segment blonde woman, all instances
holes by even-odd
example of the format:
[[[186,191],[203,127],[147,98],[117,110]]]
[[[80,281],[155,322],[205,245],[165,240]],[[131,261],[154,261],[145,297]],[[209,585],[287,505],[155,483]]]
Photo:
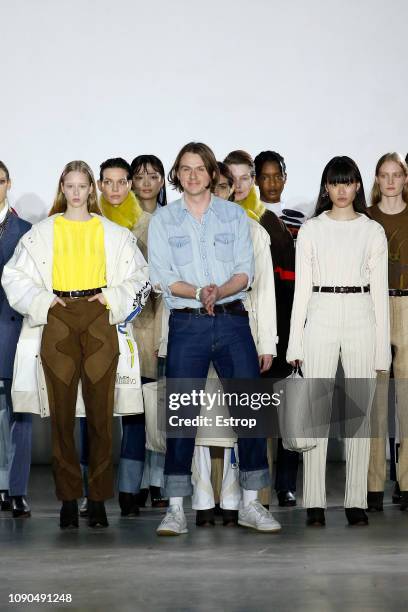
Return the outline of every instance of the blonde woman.
[[[82,478],[74,441],[74,426],[79,380],[82,385],[82,392],[89,429],[89,527],[108,526],[103,500],[113,496],[112,439],[112,423],[115,377],[119,353],[116,327],[142,308],[149,292],[146,263],[129,231],[103,218],[97,205],[95,181],[90,167],[83,161],[73,161],[66,165],[59,180],[57,193],[49,218],[35,225],[19,242],[12,258],[5,267],[2,282],[10,304],[25,317],[20,342],[31,335],[31,328],[42,327],[40,356],[47,392],[40,400],[43,404],[48,403],[52,430],[52,462],[57,496],[62,502],[60,517],[60,528],[78,527],[78,512],[77,499],[82,494]],[[21,362],[17,359],[15,378],[23,379],[26,373],[18,371]]]
[[[371,206],[369,210],[371,217],[384,228],[388,243],[389,294],[391,337],[391,344],[394,348],[393,359],[393,367],[396,389],[400,446],[399,451],[397,481],[401,491],[401,510],[408,510],[408,439],[407,424],[408,404],[405,381],[408,377],[408,169],[406,163],[399,153],[387,153],[380,158],[376,166],[375,179],[371,195]],[[382,511],[386,470],[386,437],[388,417],[388,393],[389,371],[379,375],[373,410],[373,437],[371,441],[369,470],[368,475],[368,490],[367,503],[369,511]]]

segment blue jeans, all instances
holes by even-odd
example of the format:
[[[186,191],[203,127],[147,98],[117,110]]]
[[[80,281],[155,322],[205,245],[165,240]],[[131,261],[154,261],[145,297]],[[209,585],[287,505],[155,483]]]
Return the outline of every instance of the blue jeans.
[[[250,329],[247,316],[232,314],[218,314],[214,317],[180,312],[174,310],[170,315],[166,374],[167,378],[194,379],[206,379],[211,361],[219,376],[226,379],[241,378],[256,378],[260,376],[258,357]],[[187,496],[192,494],[193,490],[191,482],[191,466],[195,442],[195,438],[168,438],[164,472],[165,492],[167,496]],[[240,484],[244,489],[259,490],[270,484],[266,446],[266,439],[238,438],[240,469]]]
[[[28,484],[30,471],[31,457],[32,425],[32,415],[27,413],[13,413],[11,395],[11,379],[2,379],[3,386],[0,389],[0,437],[1,441],[0,450],[0,490],[8,490],[10,496],[14,496],[27,495]]]

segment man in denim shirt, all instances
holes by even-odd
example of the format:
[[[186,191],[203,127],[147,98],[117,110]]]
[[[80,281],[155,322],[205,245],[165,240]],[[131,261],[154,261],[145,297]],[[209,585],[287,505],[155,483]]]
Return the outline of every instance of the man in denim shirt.
[[[169,176],[170,183],[184,194],[182,198],[157,211],[150,223],[148,244],[150,276],[153,286],[162,291],[170,312],[166,377],[181,379],[206,379],[211,361],[221,378],[257,378],[260,374],[257,354],[242,300],[252,281],[254,268],[253,253],[247,217],[244,211],[237,206],[211,195],[211,188],[219,179],[219,169],[213,152],[203,143],[189,143],[179,152]],[[243,498],[239,511],[238,521],[241,525],[267,532],[279,531],[280,525],[257,499],[257,491],[270,484],[265,439],[240,438],[238,442],[240,467],[240,483],[243,489]],[[157,530],[158,535],[177,535],[188,532],[183,508],[183,497],[192,494],[191,465],[194,448],[194,438],[168,438],[165,466],[165,490],[170,499],[168,512]]]

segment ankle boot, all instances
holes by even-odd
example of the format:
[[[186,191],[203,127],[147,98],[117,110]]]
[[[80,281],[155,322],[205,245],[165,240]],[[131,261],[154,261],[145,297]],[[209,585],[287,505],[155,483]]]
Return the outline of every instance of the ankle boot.
[[[325,526],[325,512],[324,508],[316,507],[312,508],[307,508],[307,516],[306,525],[308,526],[321,527]]]
[[[383,504],[384,492],[382,491],[380,492],[367,492],[367,503],[368,509],[367,507],[368,512],[383,512]]]
[[[78,520],[78,509],[77,500],[71,500],[69,501],[63,501],[60,512],[60,525],[61,529],[73,528],[78,528],[79,525]]]
[[[108,527],[109,524],[107,518],[105,507],[103,501],[94,501],[88,498],[88,525],[93,528],[98,527]]]
[[[354,507],[352,508],[345,508],[345,513],[350,526],[364,526],[368,525],[368,517],[365,511],[361,508]]]

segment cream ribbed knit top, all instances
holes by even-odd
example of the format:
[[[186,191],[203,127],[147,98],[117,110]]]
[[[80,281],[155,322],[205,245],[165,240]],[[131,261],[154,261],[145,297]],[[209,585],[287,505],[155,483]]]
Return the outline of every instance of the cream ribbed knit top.
[[[312,294],[312,286],[361,286],[370,285],[370,293],[373,301],[376,323],[376,346],[375,369],[380,370],[388,370],[391,361],[389,319],[388,278],[388,253],[387,240],[382,226],[364,215],[352,220],[344,221],[333,220],[325,212],[307,221],[301,228],[298,235],[296,250],[296,271],[295,292],[291,320],[290,338],[287,353],[287,361],[303,360],[303,332],[307,316],[308,304]]]

